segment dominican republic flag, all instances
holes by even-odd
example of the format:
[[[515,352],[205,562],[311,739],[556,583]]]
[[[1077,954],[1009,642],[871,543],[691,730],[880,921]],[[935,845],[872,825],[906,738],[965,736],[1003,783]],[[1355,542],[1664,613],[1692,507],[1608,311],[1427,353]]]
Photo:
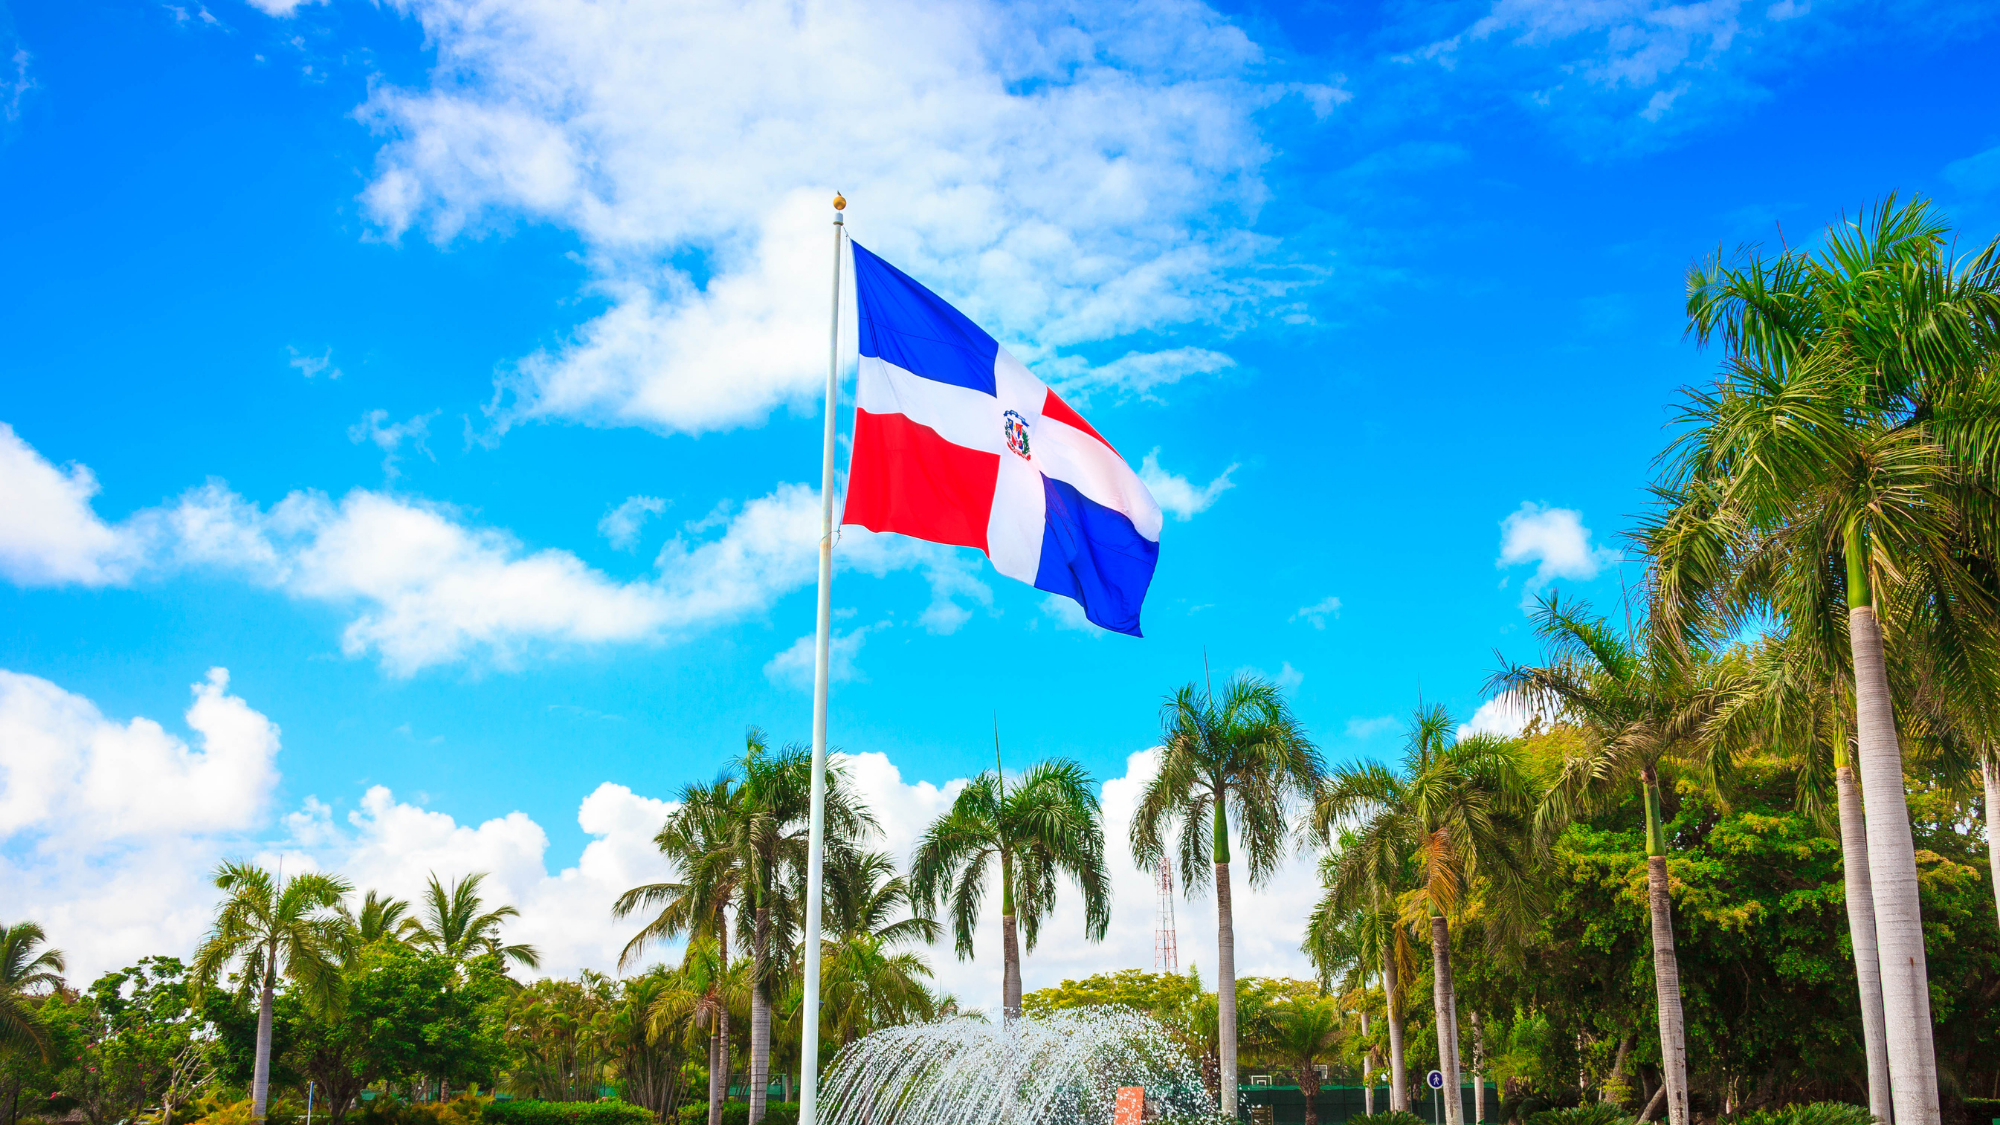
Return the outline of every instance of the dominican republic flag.
[[[985,331],[934,293],[859,245],[851,243],[859,311],[859,375],[853,449],[843,523],[983,550],[1000,573],[1080,602],[1089,621],[1108,630],[1140,636],[1140,609],[1156,565],[1163,513],[1144,484],[1104,438]]]

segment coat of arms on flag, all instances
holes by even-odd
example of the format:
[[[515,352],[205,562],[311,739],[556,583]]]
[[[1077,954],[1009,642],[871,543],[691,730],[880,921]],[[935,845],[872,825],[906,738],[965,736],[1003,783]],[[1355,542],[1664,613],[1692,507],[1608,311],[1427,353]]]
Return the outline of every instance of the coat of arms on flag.
[[[983,550],[1000,573],[1079,602],[1090,621],[1107,630],[1140,636],[1140,609],[1155,568],[1163,513],[1146,487],[1106,439],[991,336],[934,293],[851,240],[858,305],[860,358],[853,448],[843,523]]]

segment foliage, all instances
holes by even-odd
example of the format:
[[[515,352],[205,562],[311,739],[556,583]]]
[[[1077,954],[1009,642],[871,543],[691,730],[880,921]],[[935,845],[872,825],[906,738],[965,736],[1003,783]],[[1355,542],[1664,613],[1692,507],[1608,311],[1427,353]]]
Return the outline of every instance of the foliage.
[[[1874,1125],[1875,1119],[1867,1107],[1839,1102],[1819,1102],[1807,1104],[1798,1104],[1717,1118],[1717,1125]]]
[[[513,905],[503,905],[487,911],[479,891],[486,873],[474,872],[446,887],[432,874],[424,895],[425,918],[394,931],[410,944],[461,963],[484,953],[534,969],[539,965],[539,955],[533,947],[523,944],[503,944],[498,935],[502,923],[520,913]]]
[[[505,988],[499,956],[486,952],[461,965],[446,955],[385,942],[367,948],[348,986],[347,1005],[351,1025],[364,1039],[370,1071],[384,1080],[404,1082],[423,1077],[458,1085],[489,1078],[504,1060],[503,1045],[490,1012]]]
[[[1430,1122],[1416,1114],[1405,1110],[1390,1110],[1371,1114],[1360,1114],[1351,1116],[1347,1119],[1348,1125],[1430,1125]]]
[[[493,1125],[651,1125],[655,1116],[644,1107],[617,1100],[559,1102],[527,1099],[493,1102],[485,1108],[485,1121]]]
[[[1550,1109],[1531,1114],[1526,1120],[1526,1125],[1633,1125],[1634,1119],[1617,1106],[1602,1102],[1597,1102],[1574,1107]]]

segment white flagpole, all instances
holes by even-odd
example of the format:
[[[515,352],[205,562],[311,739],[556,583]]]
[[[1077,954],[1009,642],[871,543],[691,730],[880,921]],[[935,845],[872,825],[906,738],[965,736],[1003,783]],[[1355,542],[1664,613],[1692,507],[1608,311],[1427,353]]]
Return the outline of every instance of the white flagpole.
[[[826,384],[822,474],[822,534],[819,545],[809,845],[804,943],[804,968],[802,1025],[800,1125],[815,1125],[818,1076],[821,941],[820,934],[823,870],[825,782],[835,473],[837,386],[839,358],[840,275],[844,233],[844,198],[837,194],[834,200],[833,296],[828,376]]]

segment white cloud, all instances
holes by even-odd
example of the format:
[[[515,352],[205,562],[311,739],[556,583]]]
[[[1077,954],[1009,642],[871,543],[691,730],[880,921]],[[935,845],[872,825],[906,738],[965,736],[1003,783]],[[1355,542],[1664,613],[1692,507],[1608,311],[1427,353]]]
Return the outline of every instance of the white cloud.
[[[121,582],[129,575],[133,561],[129,538],[96,516],[90,501],[100,489],[94,473],[79,463],[59,469],[18,436],[9,424],[0,422],[0,519],[0,573],[21,586],[77,584],[91,586]]]
[[[1577,133],[1595,149],[1644,143],[1645,137],[1687,129],[1736,105],[1768,97],[1764,74],[1782,74],[1802,56],[1859,30],[1849,18],[1829,27],[1827,14],[1847,5],[1794,3],[1747,4],[1740,0],[1493,0],[1483,15],[1455,34],[1395,58],[1397,62],[1435,64],[1474,96],[1490,98],[1494,84],[1516,95],[1525,106]],[[1880,33],[1925,36],[1978,17],[1935,4],[1932,11],[1898,14]]]
[[[164,507],[143,510],[118,525],[105,524],[89,506],[97,481],[83,465],[59,471],[0,422],[0,484],[20,501],[0,508],[0,572],[20,585],[126,582],[139,568],[213,567],[299,597],[351,609],[341,646],[349,656],[376,654],[391,674],[407,676],[430,666],[475,659],[511,667],[529,653],[561,645],[664,642],[753,614],[814,581],[820,505],[816,489],[789,483],[699,526],[723,528],[711,539],[674,538],[661,548],[652,576],[622,581],[590,567],[570,551],[529,549],[506,530],[473,525],[448,506],[358,489],[335,502],[320,493],[297,490],[266,510],[213,480]],[[842,534],[835,556],[842,571],[882,576],[902,570],[919,570],[931,587],[932,601],[918,620],[934,632],[950,632],[971,615],[957,600],[992,601],[970,552],[849,527]]]
[[[223,853],[264,821],[277,781],[278,727],[228,691],[228,673],[218,667],[193,686],[194,701],[184,717],[200,748],[145,717],[122,723],[105,717],[91,701],[37,677],[0,670],[0,888],[12,920],[31,918],[46,926],[54,944],[70,953],[71,974],[81,978],[150,953],[188,951],[206,926],[214,892],[203,879]]]
[[[1251,677],[1269,681],[1282,691],[1288,693],[1293,691],[1303,683],[1304,674],[1295,668],[1288,662],[1282,662],[1279,672],[1273,675],[1256,666],[1248,665],[1237,668],[1234,674],[1238,677]]]
[[[799,638],[789,647],[772,658],[763,668],[764,675],[774,683],[811,691],[815,680],[816,636],[809,633]],[[843,683],[867,679],[854,663],[869,633],[885,627],[887,622],[878,622],[846,633],[831,631],[829,650],[829,683]]]
[[[525,219],[575,230],[609,308],[560,345],[524,358],[501,382],[514,396],[501,421],[560,416],[694,433],[756,422],[781,404],[810,408],[823,373],[831,195],[844,189],[855,236],[953,300],[1033,362],[1056,349],[1226,316],[1253,291],[1230,274],[1264,245],[1246,227],[1263,194],[1254,111],[1289,89],[1255,84],[1261,51],[1213,8],[1183,0],[1136,9],[1119,4],[869,3],[838,0],[804,8],[771,0],[578,7],[539,0],[396,0],[423,28],[439,59],[426,88],[377,87],[361,114],[387,137],[363,203],[392,238],[418,226],[439,241]],[[1133,391],[1226,366],[1228,357],[1182,349],[1107,364],[1096,382]],[[1340,98],[1299,89],[1317,107]]]
[[[1343,732],[1347,738],[1357,740],[1368,740],[1397,729],[1399,721],[1394,715],[1383,715],[1370,718],[1355,717],[1348,719]]]
[[[643,495],[635,495],[627,498],[608,512],[599,522],[598,529],[617,550],[629,550],[636,546],[639,533],[649,516],[661,514],[669,503],[661,498]]]
[[[331,362],[331,347],[326,348],[319,356],[301,352],[296,346],[288,345],[288,351],[292,354],[288,365],[300,371],[308,380],[324,373],[331,380],[340,378],[342,371]],[[212,20],[204,9],[202,15]]]
[[[1239,466],[1233,463],[1205,485],[1195,486],[1188,478],[1165,471],[1158,462],[1159,449],[1155,448],[1144,457],[1139,475],[1163,511],[1173,514],[1179,521],[1186,521],[1212,506],[1222,493],[1233,487],[1229,477]]]
[[[1979,196],[2000,188],[2000,145],[1947,164],[1942,171],[1943,178],[1954,188],[1969,195]]]
[[[1048,594],[1039,602],[1043,616],[1059,628],[1081,632],[1095,636],[1105,635],[1107,631],[1090,622],[1081,604],[1070,598],[1054,594]]]
[[[1503,568],[1538,563],[1535,574],[1525,583],[1521,605],[1530,609],[1537,594],[1555,579],[1593,580],[1605,566],[1615,564],[1622,557],[1616,549],[1592,547],[1590,530],[1583,526],[1579,511],[1550,507],[1527,501],[1501,521],[1501,550],[1496,565]]]
[[[268,15],[278,17],[288,17],[294,15],[300,7],[325,2],[325,0],[248,0],[249,4]]]
[[[1507,737],[1519,736],[1526,729],[1533,716],[1532,708],[1512,693],[1504,693],[1483,702],[1469,721],[1459,728],[1458,737],[1463,738],[1471,734],[1492,734]]]
[[[24,48],[17,47],[7,60],[12,64],[14,73],[9,77],[0,77],[0,101],[4,101],[4,107],[0,107],[0,113],[9,122],[19,120],[23,99],[39,84],[29,75],[29,65],[33,56]]]
[[[1328,617],[1338,618],[1342,606],[1341,599],[1337,596],[1330,596],[1310,606],[1301,607],[1288,620],[1293,623],[1304,619],[1316,629],[1323,631]]]
[[[386,478],[392,482],[400,476],[399,464],[405,443],[435,463],[435,457],[427,447],[428,425],[442,412],[438,410],[414,416],[402,422],[390,423],[387,410],[375,409],[364,414],[359,422],[348,428],[348,438],[353,443],[371,442],[384,453],[382,466]]]
[[[1175,384],[1188,376],[1213,374],[1236,367],[1236,361],[1225,354],[1192,346],[1153,352],[1131,352],[1106,364],[1093,366],[1079,357],[1066,356],[1046,361],[1038,366],[1064,396],[1076,402],[1087,402],[1094,392],[1109,390],[1124,395],[1137,395],[1150,399],[1153,388]]]

